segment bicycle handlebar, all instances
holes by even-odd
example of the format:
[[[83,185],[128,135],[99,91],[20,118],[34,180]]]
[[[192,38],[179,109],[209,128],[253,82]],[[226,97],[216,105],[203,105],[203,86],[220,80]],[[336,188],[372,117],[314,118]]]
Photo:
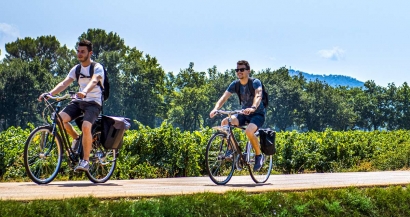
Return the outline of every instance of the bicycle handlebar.
[[[73,98],[71,94],[66,94],[62,96],[54,96],[48,95],[43,98],[50,99],[54,100],[59,101],[67,99]]]
[[[68,99],[75,99],[77,98],[75,92],[69,91],[69,93],[62,96],[55,96],[47,95],[43,96],[43,99],[47,100],[50,99],[57,101],[60,101]]]
[[[217,110],[215,113],[216,115],[221,114],[227,115],[229,116],[237,114],[243,114],[243,111],[245,110],[235,110],[231,111]]]

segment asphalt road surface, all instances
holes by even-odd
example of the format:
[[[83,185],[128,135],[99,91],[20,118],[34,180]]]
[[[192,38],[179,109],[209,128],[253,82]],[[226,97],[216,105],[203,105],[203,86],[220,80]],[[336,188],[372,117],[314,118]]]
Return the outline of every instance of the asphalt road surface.
[[[94,196],[99,198],[150,197],[170,195],[179,195],[206,192],[222,193],[229,191],[242,190],[248,192],[283,191],[303,190],[325,188],[341,188],[350,186],[363,187],[401,185],[405,186],[410,184],[410,171],[386,171],[384,172],[363,172],[341,173],[323,173],[303,174],[281,175],[271,175],[268,181],[263,184],[255,184],[249,176],[234,176],[228,184],[222,186],[216,185],[207,177],[166,178],[158,179],[115,180],[110,180],[102,184],[94,184],[89,181],[55,181],[45,185],[38,185],[32,182],[0,183],[0,200],[19,200],[23,201],[41,199],[62,199],[66,198]]]

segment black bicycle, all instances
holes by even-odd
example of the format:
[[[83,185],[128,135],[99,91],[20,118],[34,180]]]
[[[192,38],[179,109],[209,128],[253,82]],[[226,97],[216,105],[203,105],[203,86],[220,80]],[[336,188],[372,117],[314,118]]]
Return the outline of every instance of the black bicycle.
[[[61,97],[57,97],[48,96],[43,98],[46,106],[42,114],[43,118],[47,124],[43,126],[38,127],[31,132],[25,144],[24,153],[24,163],[27,174],[31,180],[38,184],[46,184],[54,180],[60,171],[65,152],[68,160],[68,164],[72,170],[83,157],[82,142],[82,135],[80,135],[79,143],[77,151],[72,149],[68,134],[65,129],[61,117],[59,113],[62,107],[62,102],[71,100],[76,98],[74,91]],[[86,173],[89,180],[95,183],[103,183],[110,179],[116,166],[116,162],[118,155],[118,149],[105,149],[100,141],[102,129],[101,114],[92,128],[92,147],[89,160],[89,169]],[[81,123],[82,117],[75,121]]]
[[[217,130],[211,137],[207,145],[206,152],[206,168],[210,178],[215,184],[223,185],[229,182],[233,175],[235,169],[240,170],[245,167],[247,167],[251,177],[255,183],[265,183],[268,179],[271,173],[272,167],[272,156],[263,154],[264,159],[264,163],[261,169],[257,171],[252,170],[255,163],[255,152],[250,142],[247,140],[244,151],[238,143],[233,132],[233,128],[238,128],[245,130],[247,126],[236,126],[231,124],[231,116],[237,114],[243,114],[242,110],[230,111],[226,111],[218,110],[216,113],[220,115],[228,115],[228,125],[212,127]],[[255,135],[259,138],[259,133],[256,131]]]

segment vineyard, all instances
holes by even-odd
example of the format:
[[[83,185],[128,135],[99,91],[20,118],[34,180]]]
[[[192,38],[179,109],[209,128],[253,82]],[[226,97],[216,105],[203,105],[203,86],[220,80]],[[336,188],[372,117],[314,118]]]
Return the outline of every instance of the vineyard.
[[[410,140],[409,131],[402,130],[392,131],[337,131],[327,130],[323,132],[278,132],[276,141],[277,152],[274,156],[274,173],[280,174],[299,173],[323,172],[369,171],[398,170],[410,168]],[[174,128],[171,124],[164,122],[159,128],[152,128],[140,125],[138,130],[130,130],[126,132],[123,146],[120,152],[118,164],[112,179],[134,179],[200,176],[206,175],[205,168],[205,152],[207,141],[214,130],[207,128],[194,132],[182,131],[178,128]],[[23,162],[23,152],[25,140],[34,126],[30,125],[26,129],[11,127],[0,133],[0,181],[4,182],[13,181],[30,181],[25,173]],[[64,162],[57,180],[74,180],[83,179],[82,174],[73,173]],[[236,131],[237,136],[244,142],[246,136],[240,131]]]

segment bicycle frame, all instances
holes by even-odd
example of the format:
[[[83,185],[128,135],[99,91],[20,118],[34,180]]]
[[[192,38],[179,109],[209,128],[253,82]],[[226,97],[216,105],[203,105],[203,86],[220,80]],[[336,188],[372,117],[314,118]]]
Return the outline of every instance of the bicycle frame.
[[[55,140],[56,134],[59,134],[63,141],[62,142],[64,147],[63,148],[66,152],[71,163],[75,164],[76,159],[74,159],[72,154],[74,153],[74,152],[69,145],[70,144],[69,140],[69,136],[64,126],[62,118],[59,113],[61,109],[62,105],[63,100],[64,101],[73,97],[71,93],[70,98],[66,95],[66,96],[61,97],[62,99],[57,98],[57,102],[49,103],[51,102],[46,101],[48,104],[45,109],[45,111],[48,107],[52,112],[52,120],[53,120],[51,124],[53,137],[52,138],[54,142]],[[47,120],[44,116],[44,111],[43,113],[43,119]],[[52,105],[56,103],[58,104],[54,107]],[[81,147],[81,142],[80,145]]]
[[[38,127],[32,131],[26,141],[24,149],[24,163],[27,174],[31,180],[38,184],[47,184],[53,180],[59,173],[64,156],[64,151],[67,155],[68,166],[76,172],[74,167],[78,161],[83,159],[83,151],[81,139],[78,141],[79,146],[74,149],[71,147],[70,136],[66,128],[60,113],[62,109],[62,101],[74,98],[75,94],[67,94],[61,97],[48,96],[45,100],[46,107],[43,111],[43,118],[46,124]],[[89,180],[95,183],[103,183],[109,180],[114,172],[118,151],[117,149],[105,149],[101,141],[101,128],[102,120],[99,116],[96,122],[92,127],[92,141],[89,159],[89,166],[85,173]],[[76,119],[77,124],[80,123],[81,119]],[[51,102],[47,99],[52,99],[56,101]],[[79,153],[76,153],[77,149]]]
[[[227,134],[227,141],[228,145],[235,149],[241,158],[240,162],[248,164],[249,160],[249,155],[244,156],[242,149],[234,135],[233,130],[233,128],[238,128],[243,130],[246,128],[239,126],[233,125],[231,116],[234,114],[237,114],[243,111],[234,111],[232,112],[226,113],[228,116],[227,121],[228,119],[228,125],[223,126],[219,126],[213,127],[215,129],[221,132],[223,132]],[[246,147],[246,153],[250,153],[250,148],[253,148],[251,147]],[[228,128],[228,130],[226,129],[224,128]],[[232,143],[233,141],[233,145],[232,147]],[[245,156],[246,158],[246,159],[244,158]]]
[[[243,114],[242,110],[230,111],[217,110],[216,114],[228,115],[226,119],[228,123],[225,125],[212,127],[218,131],[213,134],[208,142],[206,150],[206,169],[211,179],[215,184],[222,185],[227,183],[232,178],[235,168],[239,171],[246,167],[249,171],[251,177],[255,183],[263,183],[267,181],[270,175],[272,167],[272,156],[267,156],[263,153],[257,155],[248,138],[244,148],[241,146],[235,136],[233,129],[238,128],[242,130],[246,130],[246,126],[237,126],[232,124],[232,115],[237,114]],[[259,162],[259,166],[255,168],[256,162]],[[253,171],[250,167],[254,164]],[[258,137],[258,131],[254,133]]]

